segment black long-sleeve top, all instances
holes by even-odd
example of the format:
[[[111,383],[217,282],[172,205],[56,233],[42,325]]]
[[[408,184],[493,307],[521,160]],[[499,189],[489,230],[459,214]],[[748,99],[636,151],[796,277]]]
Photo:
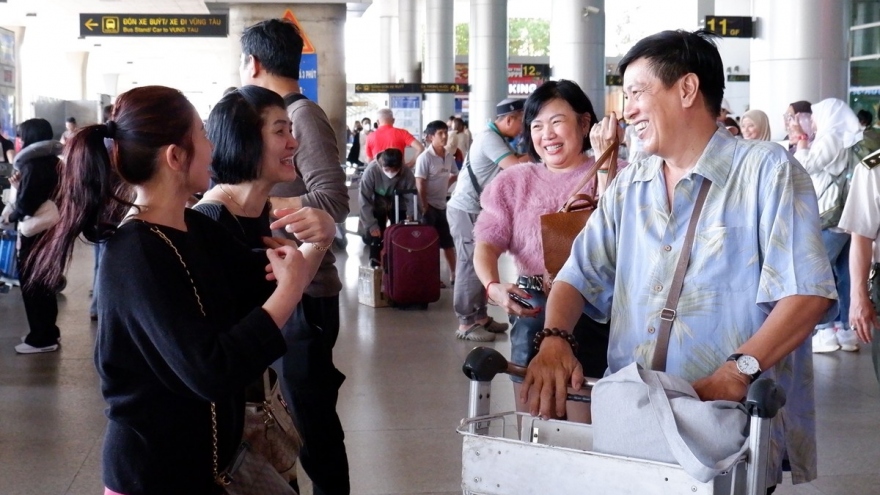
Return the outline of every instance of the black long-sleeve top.
[[[42,141],[31,145],[23,149],[16,159],[15,164],[20,171],[21,175],[15,206],[9,217],[11,221],[16,222],[27,216],[33,216],[42,204],[53,197],[54,192],[58,186],[59,178],[57,169],[59,162],[58,155],[60,144],[54,141]]]
[[[95,356],[109,421],[104,448],[104,482],[107,487],[125,495],[219,493],[212,474],[212,435],[210,402],[216,403],[220,471],[226,467],[242,438],[245,388],[287,349],[278,327],[260,306],[273,288],[264,278],[265,254],[255,253],[233,239],[222,226],[195,211],[186,211],[187,232],[134,220],[121,226],[106,245],[99,271],[99,322]],[[158,229],[178,250],[180,257],[153,229]]]

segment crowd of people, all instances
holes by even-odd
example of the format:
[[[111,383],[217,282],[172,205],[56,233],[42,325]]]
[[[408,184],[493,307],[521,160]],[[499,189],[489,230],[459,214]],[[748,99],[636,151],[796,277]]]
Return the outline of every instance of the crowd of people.
[[[589,96],[573,80],[547,81],[527,98],[498,101],[494,119],[470,132],[461,117],[430,121],[418,137],[396,126],[390,109],[352,125],[348,161],[364,168],[358,187],[360,230],[371,264],[378,267],[386,225],[407,218],[436,227],[449,274],[457,339],[488,343],[510,330],[511,362],[528,368],[525,379],[514,383],[517,410],[588,422],[589,406],[566,402],[566,387],[582,388],[584,377],[613,373],[634,362],[650,368],[655,352],[667,352],[666,372],[689,380],[702,400],[742,400],[758,373],[776,378],[789,400],[774,424],[768,494],[780,480],[784,458],[796,484],[817,477],[811,352],[852,351],[873,340],[880,294],[880,255],[874,242],[880,227],[880,168],[870,154],[880,146],[869,112],[856,114],[840,99],[792,102],[785,115],[787,142],[772,143],[768,114],[755,108],[733,120],[724,99],[724,69],[712,36],[705,32],[665,31],[639,41],[619,63],[626,99],[622,115],[597,116]],[[348,195],[333,128],[321,107],[301,95],[298,80],[303,40],[294,24],[272,19],[248,27],[242,36],[241,87],[226,92],[205,123],[180,91],[160,86],[139,87],[118,96],[104,123],[77,128],[74,119],[58,143],[47,120],[33,119],[19,125],[23,148],[16,158],[18,200],[3,212],[3,222],[22,222],[50,201],[57,207],[57,223],[20,241],[21,284],[30,331],[15,350],[26,354],[59,350],[56,294],[79,236],[96,245],[95,316],[98,322],[95,356],[109,421],[103,454],[105,494],[222,493],[216,473],[230,462],[242,439],[245,389],[273,365],[304,442],[300,458],[317,494],[347,494],[350,490],[344,434],[335,406],[344,376],[333,364],[333,348],[339,333],[340,278],[331,249],[336,227],[349,214]],[[548,277],[541,240],[541,215],[557,212],[573,193],[598,200],[559,275]],[[692,218],[698,224],[679,294],[669,293]],[[514,258],[517,280],[502,280],[499,259],[506,252]],[[618,145],[627,159],[603,163],[596,158]],[[495,303],[509,315],[509,323],[492,320],[486,309]],[[658,330],[671,318],[665,350]],[[880,348],[874,340],[874,360],[880,379]],[[415,199],[395,205],[396,192]],[[525,153],[516,153],[512,140],[520,139]]]

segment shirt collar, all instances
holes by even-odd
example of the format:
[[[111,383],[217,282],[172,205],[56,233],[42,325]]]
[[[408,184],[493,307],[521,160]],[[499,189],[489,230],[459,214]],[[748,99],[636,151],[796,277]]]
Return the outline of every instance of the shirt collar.
[[[494,122],[489,122],[488,124],[488,128],[503,138],[504,138],[497,126]]]
[[[445,157],[445,153],[443,157],[442,157],[435,152],[433,145],[429,142],[426,146],[426,150],[432,155],[436,157],[441,158]]]
[[[687,175],[696,174],[709,179],[712,183],[721,187],[725,185],[731,169],[737,140],[725,128],[719,127],[711,138],[696,164]],[[633,181],[648,182],[658,177],[664,160],[657,156],[651,156],[643,166],[639,167],[633,177]]]

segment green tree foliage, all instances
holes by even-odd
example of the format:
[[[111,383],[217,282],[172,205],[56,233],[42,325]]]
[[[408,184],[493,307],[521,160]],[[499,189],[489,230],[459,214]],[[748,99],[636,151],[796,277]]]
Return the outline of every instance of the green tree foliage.
[[[508,54],[512,56],[549,56],[549,22],[543,19],[521,18],[511,18],[508,22],[508,37],[509,41]],[[467,55],[469,51],[469,24],[458,24],[455,28],[455,55]]]
[[[465,23],[455,25],[455,55],[469,55],[469,24]]]
[[[543,19],[521,18],[510,18],[508,24],[508,33],[509,43],[508,54],[512,56],[549,56],[549,22]]]

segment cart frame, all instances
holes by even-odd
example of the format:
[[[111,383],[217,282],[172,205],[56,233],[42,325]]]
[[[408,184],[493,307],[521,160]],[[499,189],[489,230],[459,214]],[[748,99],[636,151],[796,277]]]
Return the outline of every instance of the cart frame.
[[[769,454],[770,422],[785,402],[784,392],[769,378],[758,379],[750,388],[745,403],[750,416],[748,450],[730,469],[706,483],[695,480],[678,465],[592,452],[592,425],[556,420],[546,420],[520,413],[510,412],[490,414],[491,380],[499,373],[522,374],[522,368],[510,364],[494,349],[477,347],[467,357],[463,370],[470,379],[468,414],[457,430],[463,437],[462,466],[462,489],[464,495],[529,495],[543,493],[558,495],[606,494],[661,495],[679,494],[720,495],[764,495],[767,489]],[[588,387],[596,380],[588,380]],[[513,426],[521,422],[521,428]]]

